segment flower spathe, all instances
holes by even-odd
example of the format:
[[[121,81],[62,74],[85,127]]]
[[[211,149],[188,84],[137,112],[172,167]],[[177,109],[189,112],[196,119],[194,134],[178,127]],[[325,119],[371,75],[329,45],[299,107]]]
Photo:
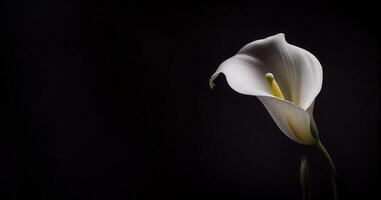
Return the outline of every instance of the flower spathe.
[[[223,62],[212,76],[210,80],[210,87],[214,86],[213,80],[221,73],[224,74],[229,85],[232,89],[242,94],[256,96],[263,104],[275,122],[283,133],[290,138],[295,141],[302,144],[314,144],[316,140],[311,133],[311,121],[313,121],[313,109],[314,101],[321,89],[323,77],[322,68],[317,58],[309,52],[303,49],[286,42],[284,34],[281,33],[270,37],[252,42],[243,47],[237,54]],[[274,77],[283,95],[281,97],[274,95],[272,88],[265,76],[270,73]]]

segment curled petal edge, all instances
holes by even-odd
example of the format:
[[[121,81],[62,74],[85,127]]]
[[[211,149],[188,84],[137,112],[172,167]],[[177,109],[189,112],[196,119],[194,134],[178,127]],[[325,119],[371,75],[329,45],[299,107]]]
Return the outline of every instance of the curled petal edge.
[[[313,120],[312,116],[310,116],[308,112],[300,107],[292,103],[275,97],[261,96],[257,96],[262,103],[270,114],[274,121],[282,132],[288,137],[296,142],[301,144],[310,145],[315,144],[316,139],[311,132],[311,120]]]
[[[314,144],[317,141],[311,132],[311,120],[313,120],[313,113],[314,101],[310,107],[306,110],[293,103],[279,98],[262,91],[251,91],[249,92],[241,90],[234,85],[235,81],[232,81],[230,76],[225,76],[230,87],[234,90],[239,93],[257,97],[265,107],[270,114],[274,121],[282,132],[289,138],[296,142],[301,144],[310,145]],[[225,73],[220,71],[218,71],[212,75],[209,81],[209,85],[212,90],[215,86],[214,81],[220,73]]]

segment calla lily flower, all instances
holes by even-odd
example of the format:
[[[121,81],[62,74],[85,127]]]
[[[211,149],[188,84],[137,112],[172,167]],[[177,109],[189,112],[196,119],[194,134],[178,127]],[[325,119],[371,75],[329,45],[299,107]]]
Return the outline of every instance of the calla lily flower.
[[[315,144],[317,140],[311,127],[315,127],[313,115],[314,100],[321,90],[323,77],[322,68],[317,58],[309,52],[303,49],[286,42],[285,35],[281,33],[270,37],[252,42],[243,47],[237,54],[223,62],[212,76],[210,80],[210,88],[214,87],[213,81],[220,73],[224,74],[229,85],[232,89],[242,94],[256,96],[263,104],[281,131],[291,139],[299,143],[308,145]]]

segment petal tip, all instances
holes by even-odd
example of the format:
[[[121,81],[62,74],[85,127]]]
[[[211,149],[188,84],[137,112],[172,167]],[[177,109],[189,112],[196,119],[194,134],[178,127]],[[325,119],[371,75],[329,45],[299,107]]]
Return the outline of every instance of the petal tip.
[[[213,82],[217,77],[219,74],[220,73],[216,73],[214,74],[213,74],[209,80],[209,86],[211,90],[214,89],[215,85]]]
[[[276,36],[285,38],[285,34],[283,33],[279,33],[274,36]]]
[[[279,33],[273,36],[273,37],[278,40],[281,41],[286,41],[286,38],[284,33]]]

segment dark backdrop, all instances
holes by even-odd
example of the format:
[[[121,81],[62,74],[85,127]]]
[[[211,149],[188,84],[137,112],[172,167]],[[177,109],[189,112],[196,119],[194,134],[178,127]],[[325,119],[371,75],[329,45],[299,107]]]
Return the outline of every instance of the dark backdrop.
[[[245,44],[280,32],[285,33],[289,42],[306,49],[316,55],[322,64],[324,72],[323,88],[316,101],[315,115],[322,139],[335,161],[341,182],[340,191],[342,199],[370,199],[373,194],[379,197],[380,168],[379,103],[379,38],[377,34],[377,6],[363,1],[352,3],[323,3],[256,1],[233,3],[216,3],[150,2],[130,3],[38,0],[21,2],[8,0],[1,3],[1,88],[1,125],[0,140],[1,170],[0,174],[2,199],[127,199],[301,199],[301,191],[298,180],[299,161],[302,154],[307,155],[310,162],[313,199],[331,199],[331,185],[327,169],[315,148],[297,144],[285,137],[256,98],[238,94],[228,87],[223,75],[216,80],[217,87],[212,92],[208,87],[208,79],[222,61],[232,56]]]

